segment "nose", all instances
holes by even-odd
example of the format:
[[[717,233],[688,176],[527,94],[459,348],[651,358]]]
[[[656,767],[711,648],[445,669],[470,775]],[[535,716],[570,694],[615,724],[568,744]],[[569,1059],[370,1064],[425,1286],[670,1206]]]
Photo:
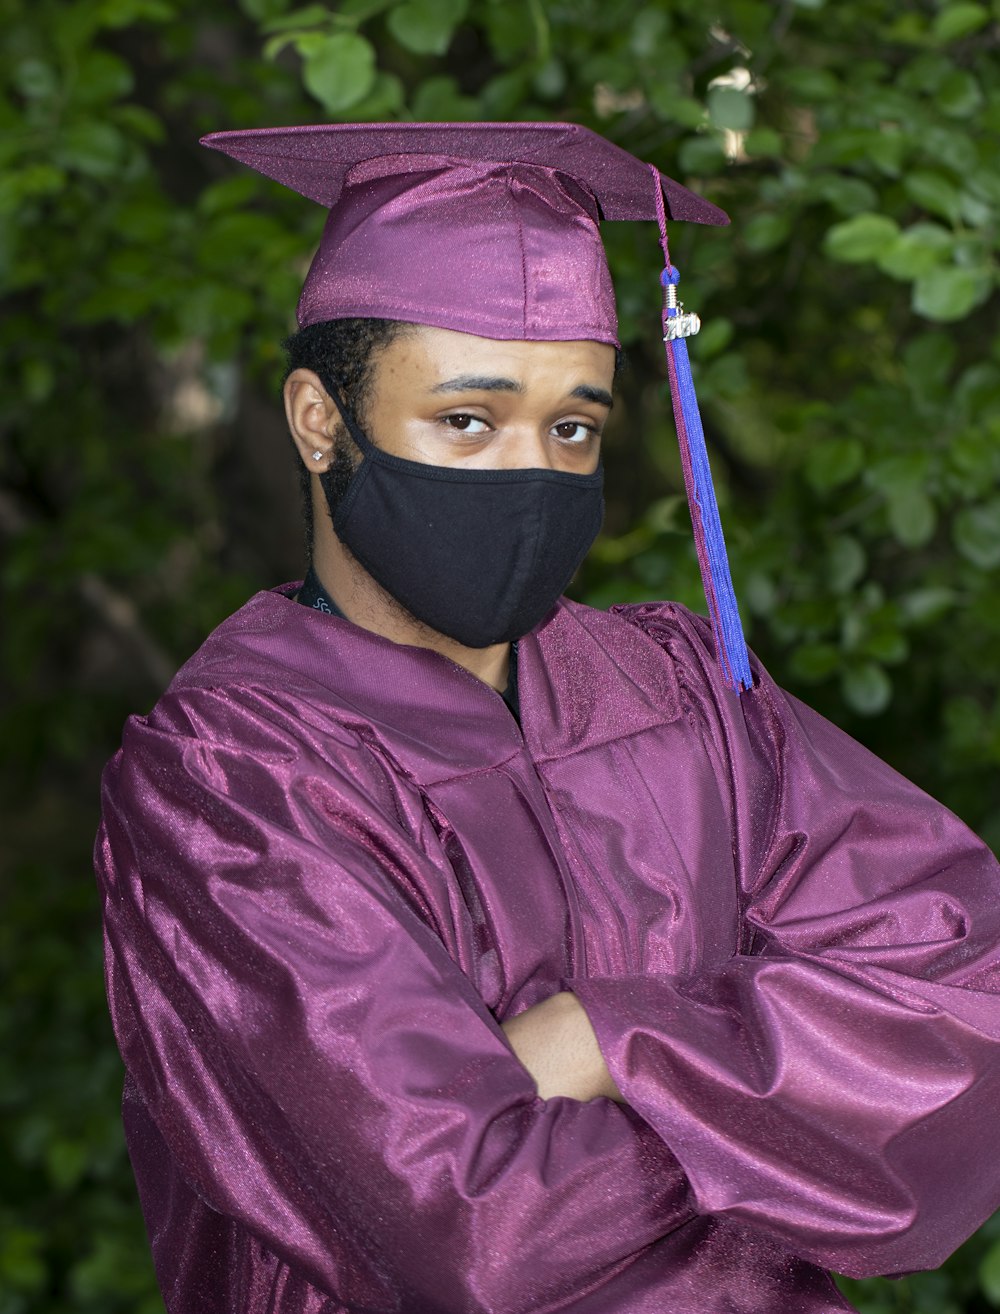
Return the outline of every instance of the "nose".
[[[558,469],[558,462],[546,432],[531,424],[525,423],[513,427],[508,433],[501,455],[501,469]]]

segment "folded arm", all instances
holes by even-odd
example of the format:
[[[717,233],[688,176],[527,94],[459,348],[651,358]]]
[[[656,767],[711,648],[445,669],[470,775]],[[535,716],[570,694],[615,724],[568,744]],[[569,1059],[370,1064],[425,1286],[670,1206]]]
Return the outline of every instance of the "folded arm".
[[[608,1286],[608,1298],[627,1306],[627,1272],[635,1257],[692,1217],[685,1178],[668,1148],[632,1111],[607,1100],[541,1099],[486,1006],[420,913],[419,889],[429,858],[380,805],[366,749],[343,747],[343,771],[304,757],[293,732],[270,708],[256,716],[204,691],[181,713],[129,727],[124,754],[108,772],[98,866],[104,889],[110,999],[124,1061],[161,1136],[190,1184],[215,1210],[238,1221],[324,1292],[361,1305],[510,1312],[573,1307],[576,1296]],[[528,1022],[509,1027],[524,1040]]]
[[[753,1225],[811,1261],[857,1276],[936,1266],[1000,1204],[995,1122],[1000,1096],[1000,876],[993,856],[956,818],[832,726],[776,689],[763,672],[754,691],[738,699],[720,686],[698,626],[687,619],[665,621],[650,607],[639,611],[642,624],[670,650],[685,684],[689,720],[728,788],[746,933],[745,949],[720,970],[681,978],[591,979],[568,982],[587,1012],[614,1080],[628,1103],[658,1130],[687,1171],[699,1210]]]

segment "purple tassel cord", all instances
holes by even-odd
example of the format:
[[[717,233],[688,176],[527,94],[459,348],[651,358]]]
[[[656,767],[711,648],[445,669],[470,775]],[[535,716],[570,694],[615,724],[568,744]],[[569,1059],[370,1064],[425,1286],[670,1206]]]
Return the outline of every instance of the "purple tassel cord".
[[[701,324],[696,314],[685,314],[677,296],[678,271],[671,265],[667,243],[666,218],[659,173],[654,167],[660,231],[666,266],[660,278],[664,289],[663,330],[669,381],[682,464],[697,553],[719,661],[726,683],[738,693],[753,687],[750,661],[735,595],[694,384],[692,378],[686,338],[698,332]]]

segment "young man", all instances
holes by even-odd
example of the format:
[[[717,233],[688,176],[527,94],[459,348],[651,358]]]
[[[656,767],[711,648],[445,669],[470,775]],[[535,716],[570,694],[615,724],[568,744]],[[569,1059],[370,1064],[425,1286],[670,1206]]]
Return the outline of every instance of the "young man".
[[[110,1001],[127,1072],[124,1119],[161,1285],[170,1314],[284,1314],[329,1311],[814,1314],[847,1308],[825,1269],[860,1275],[935,1266],[1000,1204],[1000,1170],[992,1153],[1000,1085],[1000,892],[995,861],[958,820],[755,670],[744,677],[738,645],[676,606],[656,603],[600,613],[559,598],[601,522],[600,434],[613,398],[615,310],[596,220],[611,217],[721,219],[718,211],[582,128],[536,125],[355,125],[215,136],[211,143],[332,207],[303,295],[285,390],[287,419],[310,485],[314,550],[306,582],[258,595],[207,639],[148,717],[132,719],[107,776],[97,865],[104,895]]]

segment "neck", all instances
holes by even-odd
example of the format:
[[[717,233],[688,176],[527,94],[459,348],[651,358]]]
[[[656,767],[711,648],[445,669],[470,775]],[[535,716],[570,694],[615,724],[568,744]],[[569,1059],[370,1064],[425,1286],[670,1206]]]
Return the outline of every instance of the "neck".
[[[396,643],[426,648],[447,658],[501,693],[507,686],[510,664],[510,643],[501,643],[482,649],[466,647],[448,636],[438,633],[412,616],[380,585],[373,579],[331,532],[317,535],[313,559],[313,567],[322,584],[345,617],[353,623]]]

